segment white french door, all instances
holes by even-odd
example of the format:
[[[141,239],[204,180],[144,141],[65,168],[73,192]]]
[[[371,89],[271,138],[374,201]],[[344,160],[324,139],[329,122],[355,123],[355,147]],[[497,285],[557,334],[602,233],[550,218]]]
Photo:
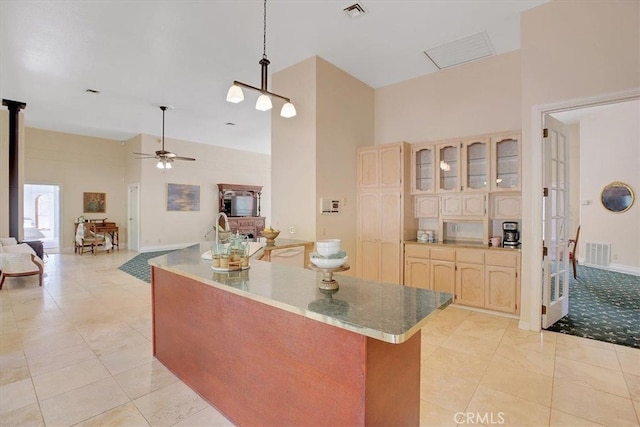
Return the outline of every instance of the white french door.
[[[568,314],[569,302],[569,268],[568,243],[570,227],[569,218],[569,146],[563,124],[549,115],[544,115],[544,126],[547,133],[543,140],[543,185],[545,192],[543,199],[543,235],[545,251],[543,255],[543,289],[542,302],[543,306],[542,327],[547,328]]]

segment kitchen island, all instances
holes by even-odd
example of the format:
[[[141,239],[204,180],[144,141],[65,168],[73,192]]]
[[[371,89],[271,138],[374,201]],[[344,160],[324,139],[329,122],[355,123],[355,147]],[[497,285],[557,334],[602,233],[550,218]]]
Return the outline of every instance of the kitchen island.
[[[420,406],[420,329],[430,314],[450,303],[452,295],[427,290],[361,280],[346,276],[335,276],[341,286],[335,293],[321,291],[317,286],[322,274],[305,269],[253,260],[250,269],[231,272],[216,272],[200,255],[209,249],[208,244],[201,244],[152,259],[153,351],[157,359],[237,425],[349,425],[418,425]]]

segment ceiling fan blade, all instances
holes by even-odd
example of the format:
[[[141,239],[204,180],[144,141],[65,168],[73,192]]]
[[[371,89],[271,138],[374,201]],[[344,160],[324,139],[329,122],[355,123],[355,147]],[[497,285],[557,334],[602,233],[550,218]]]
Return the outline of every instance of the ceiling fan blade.
[[[133,159],[154,159],[157,157],[153,156],[149,156],[147,157],[137,157]]]
[[[165,157],[170,158],[175,158],[176,156],[176,154],[169,152],[165,152],[164,155]]]
[[[176,160],[180,160],[193,161],[197,160],[194,158],[178,156],[174,156],[173,159]]]
[[[139,153],[135,152],[132,154],[139,155],[150,156],[154,156],[153,154],[143,153]]]

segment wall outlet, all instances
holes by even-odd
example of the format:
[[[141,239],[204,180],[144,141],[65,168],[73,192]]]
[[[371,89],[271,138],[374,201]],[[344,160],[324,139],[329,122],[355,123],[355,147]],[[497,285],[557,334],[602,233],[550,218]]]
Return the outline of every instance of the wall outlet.
[[[289,233],[292,234],[296,234],[297,231],[295,226],[290,226],[289,229]]]

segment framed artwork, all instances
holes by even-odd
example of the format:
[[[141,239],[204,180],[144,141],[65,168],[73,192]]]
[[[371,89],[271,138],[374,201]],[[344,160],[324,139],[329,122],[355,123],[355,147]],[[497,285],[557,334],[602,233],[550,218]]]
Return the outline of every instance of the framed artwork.
[[[167,211],[200,211],[200,185],[175,184],[169,183],[167,189]]]
[[[83,213],[106,213],[106,193],[88,192],[83,192]]]

